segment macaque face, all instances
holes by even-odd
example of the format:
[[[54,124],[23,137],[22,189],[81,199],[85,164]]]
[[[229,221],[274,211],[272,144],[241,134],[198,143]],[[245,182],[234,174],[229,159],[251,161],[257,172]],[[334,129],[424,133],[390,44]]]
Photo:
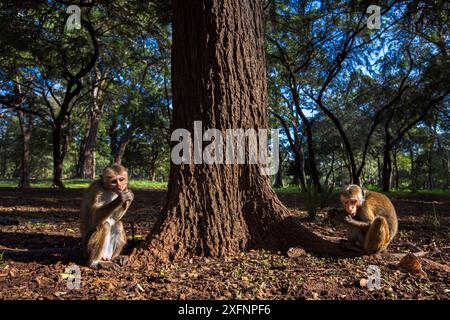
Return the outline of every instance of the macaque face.
[[[127,190],[128,178],[126,170],[122,167],[120,168],[115,170],[112,168],[108,168],[104,170],[103,176],[104,184],[105,188],[116,192],[122,192]]]
[[[348,197],[340,196],[341,202],[346,212],[352,216],[356,215],[359,204],[359,200],[357,198],[353,197]]]

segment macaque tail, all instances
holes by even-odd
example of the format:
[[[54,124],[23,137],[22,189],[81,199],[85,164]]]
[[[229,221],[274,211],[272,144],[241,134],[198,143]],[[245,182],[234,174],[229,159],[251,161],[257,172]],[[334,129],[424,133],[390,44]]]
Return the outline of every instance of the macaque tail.
[[[390,241],[389,225],[384,217],[379,216],[374,219],[366,235],[364,243],[364,249],[368,254],[372,254],[377,253],[385,249],[388,245]]]

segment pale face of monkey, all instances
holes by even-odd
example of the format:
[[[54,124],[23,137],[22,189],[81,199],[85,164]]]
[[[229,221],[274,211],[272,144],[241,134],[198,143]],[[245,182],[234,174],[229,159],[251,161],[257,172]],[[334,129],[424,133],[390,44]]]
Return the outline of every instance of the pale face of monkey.
[[[127,174],[126,172],[121,172],[118,174],[115,172],[107,172],[104,176],[104,184],[106,189],[112,190],[118,192],[122,192],[127,190],[128,179]]]
[[[352,216],[356,215],[359,203],[359,200],[356,198],[351,197],[349,198],[342,196],[340,198],[343,206],[347,213],[351,215]]]

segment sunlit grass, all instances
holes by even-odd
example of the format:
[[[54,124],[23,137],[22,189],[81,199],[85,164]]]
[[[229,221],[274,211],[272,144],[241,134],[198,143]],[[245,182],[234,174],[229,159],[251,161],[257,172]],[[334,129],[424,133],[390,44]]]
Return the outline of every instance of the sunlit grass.
[[[386,194],[390,194],[400,196],[404,196],[425,195],[432,195],[439,196],[450,197],[450,190],[435,189],[431,190],[419,190],[415,193],[410,189],[392,189]],[[275,191],[281,193],[291,193],[300,194],[302,193],[300,187],[296,186],[287,186],[280,188],[274,188]],[[373,191],[382,192],[381,188],[371,186],[368,189]],[[339,188],[335,188],[334,193],[339,193]]]
[[[393,189],[387,194],[401,196],[430,195],[450,197],[450,190],[435,189],[433,190],[418,190],[417,193],[413,193],[410,189]],[[144,188],[167,189],[167,182],[150,181],[143,179],[131,179],[130,184],[131,188],[140,189]],[[89,179],[64,179],[64,185],[68,188],[87,188],[92,181]],[[280,188],[274,188],[275,191],[279,193],[294,194],[302,194],[300,187],[291,185]],[[50,188],[52,183],[52,179],[43,179],[41,180],[32,180],[31,186],[34,188]],[[0,187],[18,187],[18,179],[0,179]],[[367,189],[371,190],[381,192],[379,188],[371,186]],[[334,193],[339,192],[339,188],[335,188]]]

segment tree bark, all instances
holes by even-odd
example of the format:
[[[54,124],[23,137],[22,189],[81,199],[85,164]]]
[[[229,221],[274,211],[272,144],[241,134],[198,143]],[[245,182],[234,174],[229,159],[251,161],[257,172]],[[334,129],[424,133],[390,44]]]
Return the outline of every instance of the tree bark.
[[[78,177],[91,179],[95,178],[95,170],[96,172],[95,163],[95,144],[96,144],[99,125],[101,118],[97,116],[93,115],[89,118],[89,122],[87,125],[84,137],[82,142],[80,146],[80,151],[78,169]]]
[[[282,161],[283,160],[280,152],[279,155],[279,167],[275,177],[275,180],[273,186],[275,188],[279,188],[283,187],[283,183],[282,178],[283,178]]]
[[[412,192],[415,193],[417,192],[418,185],[417,180],[417,169],[415,164],[413,147],[412,146],[412,142],[409,147],[409,152],[411,165],[410,174],[411,184]]]
[[[92,90],[92,97],[93,101],[88,122],[86,126],[84,137],[80,147],[78,170],[77,175],[81,178],[95,179],[95,163],[95,147],[97,140],[99,126],[104,108],[104,99],[103,88],[105,80],[101,81],[102,75],[96,68],[94,81],[101,82]]]
[[[112,157],[116,157],[115,156],[117,152],[119,143],[118,138],[118,123],[117,114],[113,113],[111,117],[111,123],[109,127],[109,128],[110,148]]]
[[[302,192],[306,192],[307,190],[305,176],[304,153],[302,145],[303,135],[299,136],[298,121],[294,118],[293,124],[294,138],[292,138],[289,128],[286,122],[281,115],[273,112],[273,113],[280,121],[282,125],[286,135],[288,138],[289,145],[294,157],[294,172],[292,182],[291,184],[296,185],[300,185]]]
[[[398,160],[398,154],[396,146],[393,151],[393,161],[395,177],[394,184],[394,186],[397,190],[399,187],[399,177]]]
[[[31,188],[30,181],[30,144],[32,132],[32,116],[29,114],[25,114],[21,111],[18,111],[19,124],[20,126],[22,137],[22,157],[21,162],[20,173],[19,188]]]
[[[391,160],[390,149],[386,147],[385,148],[383,153],[383,157],[382,178],[382,190],[387,193],[390,189],[392,172],[392,165]]]
[[[173,47],[172,51],[173,83],[173,129],[183,128],[193,133],[193,121],[202,120],[204,128],[217,128],[225,136],[225,129],[267,129],[266,100],[266,75],[260,1],[250,0],[242,2],[237,0],[199,0],[194,2],[173,1]],[[293,236],[307,247],[311,247],[330,252],[332,245],[300,226],[290,233],[293,224],[284,219],[290,214],[270,187],[268,177],[262,174],[258,164],[216,164],[210,165],[193,163],[177,165],[171,163],[167,202],[160,220],[145,241],[146,261],[156,258],[165,261],[179,259],[192,254],[220,257],[232,255],[251,248],[280,249],[295,241],[286,241]]]
[[[432,146],[429,151],[428,149],[427,164],[427,186],[428,190],[432,190],[433,189],[432,172]]]
[[[114,163],[121,164],[123,156],[125,152],[127,146],[131,138],[134,131],[134,128],[128,128],[125,133],[120,140],[120,143],[118,144],[116,152],[114,156]]]
[[[62,170],[64,155],[62,148],[63,139],[62,138],[62,130],[61,126],[56,122],[54,128],[53,126],[52,135],[53,159],[53,181],[52,185],[55,187],[59,187],[63,188],[64,186],[62,179]]]

